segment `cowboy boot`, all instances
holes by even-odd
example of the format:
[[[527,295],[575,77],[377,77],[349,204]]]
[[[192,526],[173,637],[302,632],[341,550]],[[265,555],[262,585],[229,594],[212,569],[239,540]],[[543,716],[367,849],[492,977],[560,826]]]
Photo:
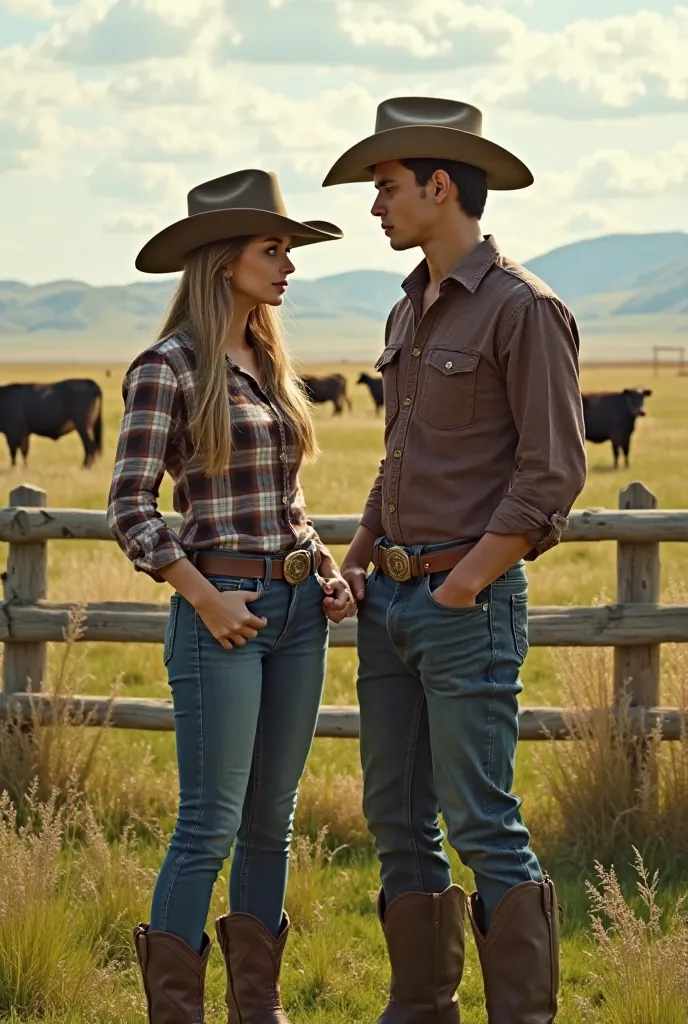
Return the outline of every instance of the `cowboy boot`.
[[[277,938],[256,918],[246,913],[232,913],[218,918],[216,922],[217,937],[224,956],[227,972],[226,998],[229,1024],[290,1024],[281,1003],[279,982],[282,959],[290,927],[289,919],[285,912],[280,932]]]
[[[460,1011],[456,992],[462,977],[464,961],[464,932],[465,894],[459,886],[453,885],[440,894],[406,893],[394,899],[386,909],[383,891],[378,900],[378,912],[386,941],[391,968],[390,996],[388,1004],[376,1024],[460,1024]]]
[[[179,937],[166,931],[151,931],[148,924],[139,924],[134,931],[134,941],[138,960],[141,969],[148,1008],[148,1024],[204,1024],[204,985],[206,968],[211,946],[210,938],[204,932],[201,955],[197,954]]]
[[[554,884],[545,873],[542,883],[525,882],[510,889],[495,907],[486,936],[480,926],[482,910],[477,892],[471,895],[468,902],[468,912],[475,937],[482,969],[486,1004],[489,1024],[553,1024],[558,1008],[558,906]]]

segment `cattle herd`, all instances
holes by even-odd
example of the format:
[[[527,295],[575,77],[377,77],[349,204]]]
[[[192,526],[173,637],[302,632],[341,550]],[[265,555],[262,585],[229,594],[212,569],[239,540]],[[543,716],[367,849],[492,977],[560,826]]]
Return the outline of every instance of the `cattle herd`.
[[[101,388],[94,380],[77,378],[56,382],[52,384],[15,383],[0,387],[0,432],[6,435],[12,467],[16,465],[17,452],[20,452],[26,466],[31,434],[57,439],[74,430],[78,433],[84,448],[83,466],[89,468],[102,449],[102,418],[103,398]],[[592,392],[583,394],[583,408],[586,440],[595,443],[611,442],[614,468],[618,468],[619,456],[623,452],[626,468],[629,464],[630,443],[637,418],[644,416],[644,400],[653,393],[647,389],[625,389],[619,392]],[[347,379],[342,373],[336,373],[326,376],[303,376],[302,382],[309,397],[316,404],[332,402],[334,416],[340,416],[346,408],[351,411],[352,405],[347,393]],[[356,384],[366,386],[371,394],[377,416],[383,406],[382,378],[361,371]]]

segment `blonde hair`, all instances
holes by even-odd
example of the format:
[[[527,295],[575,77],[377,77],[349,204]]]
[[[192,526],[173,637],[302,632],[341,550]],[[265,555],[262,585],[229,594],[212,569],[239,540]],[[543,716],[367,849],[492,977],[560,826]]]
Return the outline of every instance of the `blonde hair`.
[[[242,237],[208,244],[192,252],[187,259],[182,277],[170,304],[159,338],[183,333],[192,340],[196,354],[196,374],[194,408],[190,412],[190,427],[193,443],[207,476],[221,476],[229,466],[232,448],[230,406],[228,397],[225,353],[233,312],[232,289],[225,272],[229,264],[237,258],[251,239]],[[270,306],[261,303],[248,315],[248,331],[255,342],[261,385],[281,412],[291,428],[299,462],[312,460],[318,452],[309,399],[295,371],[282,337],[277,316]]]

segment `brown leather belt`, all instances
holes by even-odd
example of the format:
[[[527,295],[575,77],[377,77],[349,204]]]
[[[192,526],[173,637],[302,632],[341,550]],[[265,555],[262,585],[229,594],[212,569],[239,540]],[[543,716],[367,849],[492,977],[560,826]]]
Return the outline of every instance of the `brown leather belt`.
[[[404,582],[430,573],[448,571],[454,568],[468,553],[475,546],[474,542],[419,555],[411,554],[405,547],[397,546],[386,547],[377,544],[373,553],[373,565],[397,582]]]
[[[210,552],[199,552],[195,561],[196,568],[205,576],[230,576],[255,579],[264,579],[266,574],[266,558],[237,555],[225,556]],[[291,585],[295,586],[317,571],[322,561],[322,552],[318,549],[312,553],[308,550],[298,549],[289,553],[284,557],[270,557],[272,579],[284,580]]]

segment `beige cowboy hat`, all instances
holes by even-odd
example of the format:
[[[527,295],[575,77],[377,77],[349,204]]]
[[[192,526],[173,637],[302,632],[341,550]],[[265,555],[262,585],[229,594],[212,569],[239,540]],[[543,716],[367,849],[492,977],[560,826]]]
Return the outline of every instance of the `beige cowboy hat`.
[[[188,216],[163,229],[147,242],[136,257],[135,265],[138,270],[148,273],[168,273],[182,270],[188,253],[205,244],[231,237],[279,234],[291,236],[292,247],[343,238],[343,233],[336,225],[320,220],[300,222],[288,217],[275,173],[254,169],[247,169],[228,174],[194,187],[187,195]]]
[[[419,97],[390,98],[378,105],[374,133],[345,152],[331,168],[323,182],[323,186],[373,180],[373,166],[386,161],[420,158],[450,159],[479,167],[487,173],[488,189],[507,190],[523,188],[533,184],[533,175],[523,162],[504,148],[482,136],[482,112],[472,105],[453,100]]]

